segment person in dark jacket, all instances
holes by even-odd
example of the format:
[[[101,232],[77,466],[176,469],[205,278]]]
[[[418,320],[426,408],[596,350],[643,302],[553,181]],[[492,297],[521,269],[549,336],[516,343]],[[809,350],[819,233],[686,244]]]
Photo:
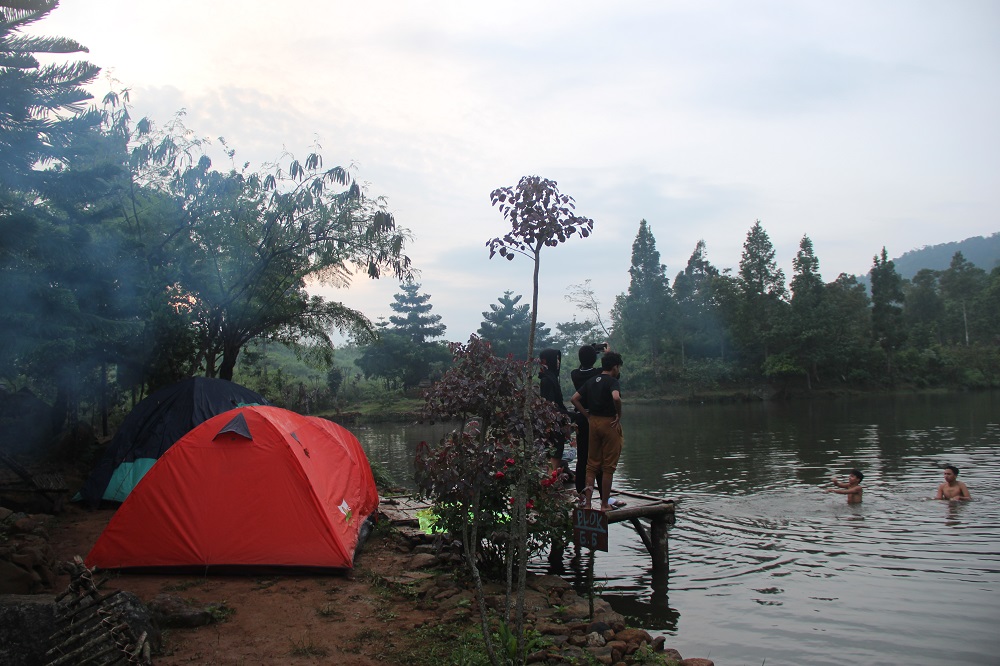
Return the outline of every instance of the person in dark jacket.
[[[545,349],[538,354],[542,365],[539,375],[540,381],[540,393],[541,397],[554,403],[561,414],[565,416],[566,423],[570,421],[569,411],[565,405],[559,380],[559,374],[561,363],[561,352],[556,349]],[[550,439],[548,452],[551,472],[561,468],[566,438],[563,432],[558,432]]]
[[[577,451],[575,481],[576,490],[580,498],[584,496],[587,460],[589,448],[589,424],[587,416],[579,412],[575,412],[575,422],[577,426]],[[602,373],[601,368],[594,368],[598,355],[597,348],[591,344],[579,347],[578,354],[580,367],[571,371],[571,379],[576,391],[580,390],[587,380]],[[597,484],[601,482],[598,477]]]

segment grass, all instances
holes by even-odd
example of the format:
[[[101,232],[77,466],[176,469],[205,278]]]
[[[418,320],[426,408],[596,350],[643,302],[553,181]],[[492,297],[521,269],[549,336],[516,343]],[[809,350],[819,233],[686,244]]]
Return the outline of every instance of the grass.
[[[329,655],[329,650],[326,648],[313,642],[306,633],[301,640],[297,641],[293,639],[290,641],[292,646],[290,652],[290,656],[305,657],[325,657]]]

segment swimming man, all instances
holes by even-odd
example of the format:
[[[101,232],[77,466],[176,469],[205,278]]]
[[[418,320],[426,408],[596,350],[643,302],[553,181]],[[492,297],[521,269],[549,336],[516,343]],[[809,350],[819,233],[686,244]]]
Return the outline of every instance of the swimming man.
[[[949,465],[944,468],[943,474],[945,482],[939,485],[937,492],[936,499],[957,500],[971,500],[971,495],[965,483],[957,480],[959,473],[959,469],[953,465]]]
[[[848,482],[839,481],[836,476],[832,476],[832,483],[837,487],[825,489],[826,492],[847,495],[847,504],[862,503],[863,490],[860,485],[864,475],[858,469],[852,469],[849,475]]]

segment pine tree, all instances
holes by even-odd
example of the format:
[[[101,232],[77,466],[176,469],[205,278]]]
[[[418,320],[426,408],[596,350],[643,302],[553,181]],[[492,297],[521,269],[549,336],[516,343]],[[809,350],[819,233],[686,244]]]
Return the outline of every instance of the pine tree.
[[[490,311],[482,313],[483,320],[478,331],[479,336],[490,341],[494,355],[502,358],[510,354],[517,358],[524,358],[528,345],[530,326],[530,308],[528,304],[519,305],[522,295],[512,296],[513,292],[508,290],[497,299],[499,304],[490,304]],[[536,326],[536,346],[540,348],[547,347],[551,331],[540,321]]]
[[[689,355],[705,356],[721,350],[723,331],[719,316],[719,308],[713,289],[716,280],[720,274],[717,268],[708,261],[706,254],[706,244],[704,240],[699,240],[687,263],[685,270],[678,273],[673,282],[673,293],[677,303],[679,316],[678,336],[681,346],[681,361],[683,365]]]
[[[627,293],[619,295],[616,299],[613,315],[615,345],[625,350],[649,355],[652,363],[656,364],[663,348],[663,341],[670,336],[669,324],[674,320],[675,305],[666,273],[666,266],[660,263],[660,254],[656,248],[656,242],[646,220],[642,219],[632,247],[631,265],[629,270],[630,282]]]
[[[399,314],[388,317],[396,333],[409,338],[413,343],[422,344],[431,339],[441,337],[446,330],[446,326],[440,323],[441,316],[429,314],[432,308],[429,294],[418,294],[421,284],[410,281],[401,285],[402,292],[393,296],[394,301],[390,306],[392,310]]]
[[[906,333],[903,323],[903,305],[905,301],[902,278],[895,270],[894,262],[888,259],[885,247],[883,247],[880,256],[873,257],[873,266],[870,274],[871,282],[872,314],[872,329],[873,337],[884,353],[889,382],[894,384],[895,378],[894,354],[906,341]]]
[[[787,296],[784,273],[776,265],[774,247],[758,219],[748,232],[739,266],[739,282],[741,291],[735,332],[749,363],[766,362],[772,347],[776,344],[782,328]]]
[[[819,270],[819,260],[815,255],[811,239],[806,235],[801,239],[799,251],[793,261],[794,274],[791,283],[792,296],[790,309],[788,350],[790,355],[802,369],[810,389],[813,378],[819,379],[818,368],[827,353],[828,339],[828,319],[825,307],[825,289]]]

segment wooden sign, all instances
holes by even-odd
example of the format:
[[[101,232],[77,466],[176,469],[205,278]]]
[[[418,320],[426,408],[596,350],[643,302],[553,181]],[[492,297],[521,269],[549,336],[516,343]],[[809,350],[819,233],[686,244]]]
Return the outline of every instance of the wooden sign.
[[[608,519],[606,513],[597,510],[582,508],[574,508],[573,520],[574,526],[574,542],[577,546],[608,552]]]

